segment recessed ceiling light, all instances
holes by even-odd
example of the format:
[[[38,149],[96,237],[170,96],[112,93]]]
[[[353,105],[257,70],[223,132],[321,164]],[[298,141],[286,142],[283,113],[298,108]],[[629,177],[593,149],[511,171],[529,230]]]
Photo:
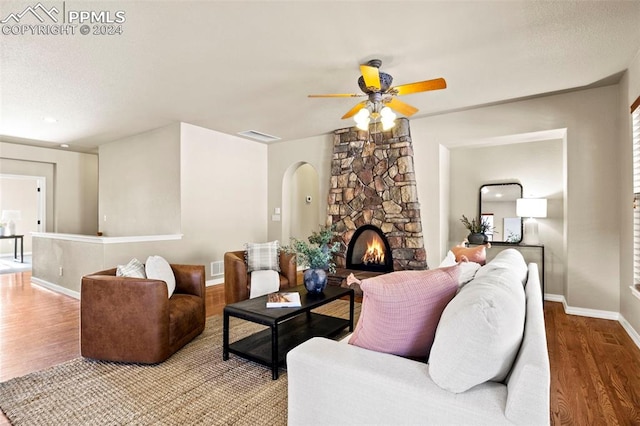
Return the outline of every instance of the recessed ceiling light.
[[[56,123],[57,121],[58,120],[52,117],[44,117],[43,120],[48,123]]]
[[[69,144],[64,143],[62,144],[58,145],[62,148],[69,148]]]

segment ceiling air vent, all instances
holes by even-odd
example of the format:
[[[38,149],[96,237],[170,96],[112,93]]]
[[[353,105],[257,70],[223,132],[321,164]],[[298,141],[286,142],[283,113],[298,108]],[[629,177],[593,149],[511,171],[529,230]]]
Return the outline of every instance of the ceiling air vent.
[[[281,138],[264,133],[253,130],[246,130],[248,131],[239,132],[238,135],[256,140],[262,142],[271,142],[282,139]]]

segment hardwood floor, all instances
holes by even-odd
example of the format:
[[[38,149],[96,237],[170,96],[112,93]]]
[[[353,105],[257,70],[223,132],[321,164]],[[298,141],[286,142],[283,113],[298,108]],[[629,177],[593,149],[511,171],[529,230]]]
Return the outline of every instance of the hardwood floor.
[[[640,350],[617,321],[590,318],[565,314],[561,303],[545,302],[545,320],[551,371],[551,416],[552,424],[599,425],[640,425]]]
[[[551,425],[640,425],[640,351],[617,321],[604,320],[566,315],[560,303],[546,302],[544,306],[551,372]],[[79,356],[79,302],[72,298],[52,292],[30,283],[30,273],[0,275],[0,382],[51,366]],[[207,316],[220,314],[224,306],[224,294],[222,285],[207,288],[206,300]],[[0,425],[7,424],[5,419],[0,414]]]

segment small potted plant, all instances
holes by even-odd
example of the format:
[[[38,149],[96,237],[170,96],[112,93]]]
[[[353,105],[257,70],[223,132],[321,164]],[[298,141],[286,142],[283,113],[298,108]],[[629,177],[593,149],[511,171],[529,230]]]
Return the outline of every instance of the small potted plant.
[[[476,244],[483,244],[489,241],[488,240],[486,233],[491,231],[494,229],[486,218],[479,219],[473,218],[470,220],[463,214],[460,220],[468,231],[469,231],[469,235],[467,237],[469,243]]]
[[[307,268],[304,273],[304,283],[308,292],[313,293],[321,293],[327,285],[327,272],[335,272],[336,265],[332,255],[340,249],[340,242],[332,242],[336,235],[332,226],[322,226],[318,231],[314,231],[308,238],[308,242],[291,237],[291,244],[283,248],[287,252],[296,254],[299,265],[306,266]]]

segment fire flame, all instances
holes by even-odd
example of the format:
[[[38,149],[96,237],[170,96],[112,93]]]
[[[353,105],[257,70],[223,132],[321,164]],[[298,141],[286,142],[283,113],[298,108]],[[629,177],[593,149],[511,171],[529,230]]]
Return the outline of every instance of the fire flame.
[[[383,243],[379,237],[376,234],[371,240],[367,242],[367,249],[362,258],[362,260],[365,265],[372,264],[384,264],[385,255]]]

